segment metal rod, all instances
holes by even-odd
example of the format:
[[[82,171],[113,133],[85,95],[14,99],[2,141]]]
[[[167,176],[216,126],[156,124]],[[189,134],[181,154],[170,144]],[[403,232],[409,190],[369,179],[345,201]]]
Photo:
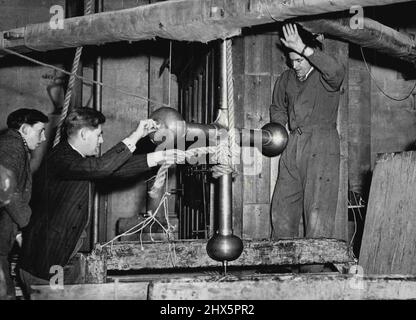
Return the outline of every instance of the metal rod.
[[[99,242],[99,206],[100,198],[98,192],[94,190],[93,209],[93,243],[95,244]],[[102,87],[98,85],[94,85],[94,100],[93,98],[94,109],[95,109],[101,112],[102,110]],[[94,80],[97,81],[102,82],[102,58],[99,54],[96,59],[94,67]],[[95,0],[95,13],[103,11],[103,0]],[[99,152],[101,156],[101,146]]]
[[[231,235],[232,233],[232,178],[231,174],[227,174],[219,177],[219,196],[220,200],[219,205],[219,231],[220,235]],[[227,98],[227,81],[226,48],[226,41],[222,41],[220,48],[221,62],[220,82],[221,86],[221,108],[226,110],[228,109]]]
[[[215,184],[212,182],[210,182],[209,187],[210,196],[209,197],[209,224],[208,237],[210,238],[214,235],[215,227],[214,229],[215,221]]]
[[[194,123],[186,123],[186,136],[194,137],[202,135],[211,139],[213,144],[215,142],[219,139],[223,139],[227,134],[227,130],[219,125],[215,123],[208,124]],[[256,139],[256,135],[261,134],[261,141],[262,145],[266,145],[270,143],[273,139],[271,134],[269,131],[258,129],[244,129],[236,128],[237,133],[240,137],[240,146],[249,146],[254,144]]]

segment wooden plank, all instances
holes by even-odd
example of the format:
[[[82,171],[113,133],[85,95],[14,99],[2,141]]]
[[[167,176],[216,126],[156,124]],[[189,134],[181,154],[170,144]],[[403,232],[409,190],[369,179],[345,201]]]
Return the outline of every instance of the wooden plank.
[[[345,77],[340,90],[341,90],[337,120],[337,128],[340,139],[340,158],[339,181],[338,200],[335,221],[336,219],[333,237],[339,239],[348,240],[348,169],[348,98],[348,63],[349,59],[348,54],[348,44],[339,41],[326,39],[324,43],[325,51],[337,58],[339,62],[343,64],[346,72]]]
[[[318,19],[310,21],[301,22],[302,26],[313,33],[325,33],[343,40],[345,40],[363,47],[373,49],[385,54],[409,61],[414,63],[414,53],[409,55],[409,48],[412,52],[414,49],[415,41],[411,37],[392,28],[384,25],[378,22],[368,18],[363,18],[363,27],[354,29],[350,27],[351,18],[336,19]]]
[[[243,209],[244,220],[243,239],[268,239],[270,236],[271,227],[270,222],[270,207],[269,202],[265,204],[244,204]]]
[[[403,276],[376,276],[362,277],[354,275],[326,274],[283,274],[229,275],[225,277],[221,275],[193,275],[190,278],[189,274],[176,276],[160,275],[155,275],[148,277],[137,276],[124,279],[117,279],[113,282],[101,284],[66,285],[63,290],[54,289],[49,286],[33,286],[35,292],[32,296],[32,300],[188,300],[304,300],[335,300],[416,299],[416,278]]]
[[[245,74],[250,75],[270,75],[272,58],[271,55],[272,52],[271,47],[271,34],[257,34],[255,35],[248,35],[244,37],[245,61]]]
[[[370,170],[371,164],[371,83],[370,76],[363,61],[359,56],[360,55],[359,48],[350,46],[350,54],[355,56],[349,60],[349,93],[348,114],[349,124],[348,139],[349,149],[348,172],[349,178],[350,190],[362,194],[363,191],[367,192],[367,176]]]
[[[244,109],[245,113],[244,128],[251,128],[258,129],[268,122],[268,109],[271,99],[271,80],[270,75],[246,75],[244,89]],[[244,204],[269,203],[270,185],[270,160],[262,156],[257,149],[253,148],[248,150],[251,160],[254,160],[252,165],[245,165],[244,172]]]
[[[50,28],[49,23],[31,25],[25,26],[25,45],[33,50],[53,50],[61,48],[100,44],[125,40],[130,41],[136,41],[158,37],[177,40],[206,42],[216,39],[223,39],[241,34],[241,28],[270,23],[296,17],[348,10],[357,3],[351,0],[335,1],[329,0],[312,0],[307,3],[295,1],[275,1],[265,4],[263,0],[240,1],[236,0],[225,0],[213,5],[211,0],[177,0],[169,1],[115,11],[94,14],[87,17],[78,17],[65,20],[65,28],[56,30]],[[371,0],[361,1],[360,6],[377,6],[410,1],[398,0],[385,0],[381,1]],[[402,36],[398,36],[396,31],[392,36],[403,48],[403,52],[409,51],[406,55],[414,58],[416,51],[413,46],[401,42]],[[0,41],[2,48],[14,48],[14,40]],[[21,46],[21,40],[17,39],[18,45]]]
[[[414,191],[416,184],[416,151],[381,155],[375,166],[370,193],[359,261],[366,274],[416,274],[416,257],[414,253],[416,249],[416,235],[414,231],[416,224],[416,199],[414,195]]]
[[[148,282],[137,282],[127,283],[116,281],[111,283],[93,284],[65,285],[63,289],[55,289],[48,286],[31,286],[36,291],[31,296],[31,300],[146,300],[147,298]]]
[[[397,63],[393,63],[386,58],[376,55],[372,60],[368,61],[370,56],[366,54],[367,61],[370,63],[371,73],[375,80],[371,80],[371,168],[373,169],[378,153],[384,153],[414,150],[414,145],[416,133],[416,121],[414,103],[414,98],[410,95],[407,100],[399,101],[395,101],[385,96],[384,93],[390,96],[400,99],[408,96],[414,85],[414,81],[408,80],[400,79],[400,73],[395,67]],[[385,92],[383,93],[379,91],[378,86]]]
[[[235,127],[243,127],[244,123],[244,110],[243,106],[244,102],[244,71],[245,67],[244,50],[244,37],[237,37],[232,40],[233,59],[234,97],[235,123]],[[243,165],[240,158],[240,163],[235,166],[238,174],[233,180],[232,188],[233,192],[232,196],[233,228],[233,233],[241,238],[243,231],[243,198],[244,178]]]
[[[115,243],[111,246],[96,251],[94,255],[89,255],[88,264],[94,264],[94,259],[102,259],[103,254],[106,258],[106,270],[130,270],[153,269],[196,268],[202,268],[220,266],[219,262],[212,260],[206,253],[207,240],[195,240],[191,241],[159,242],[143,243],[143,248],[139,242],[129,242]],[[229,264],[235,266],[285,265],[300,264],[344,263],[353,261],[349,254],[349,250],[346,242],[333,239],[293,239],[289,240],[269,241],[244,241],[244,249],[242,255],[236,260]]]
[[[201,278],[189,278],[154,281],[150,282],[148,299],[153,300],[252,300],[341,300],[412,299],[416,299],[416,277],[399,276],[361,277],[354,275],[324,274],[292,274],[290,275],[264,275],[244,277]]]

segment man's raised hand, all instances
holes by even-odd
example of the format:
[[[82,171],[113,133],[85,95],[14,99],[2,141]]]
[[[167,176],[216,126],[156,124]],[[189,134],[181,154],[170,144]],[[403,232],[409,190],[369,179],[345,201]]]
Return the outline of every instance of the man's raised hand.
[[[154,132],[159,128],[159,126],[154,120],[150,119],[145,119],[147,120],[142,120],[140,121],[136,130],[136,133],[138,137],[138,139],[140,139],[148,135],[149,133]]]
[[[290,23],[283,26],[283,32],[284,38],[280,38],[280,39],[285,46],[295,51],[300,54],[303,50],[305,46],[300,36],[299,35],[297,28],[295,24],[290,24]]]

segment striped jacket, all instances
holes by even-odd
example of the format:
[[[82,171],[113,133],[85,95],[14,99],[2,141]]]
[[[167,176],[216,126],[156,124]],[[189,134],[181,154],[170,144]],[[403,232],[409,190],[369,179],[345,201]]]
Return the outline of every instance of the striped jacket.
[[[69,145],[67,141],[61,141],[52,151],[42,163],[34,178],[34,183],[32,199],[32,206],[33,214],[29,224],[23,231],[23,242],[19,265],[25,270],[40,278],[49,279],[50,267],[54,265],[65,266],[74,250],[81,235],[88,223],[88,212],[89,182],[111,177],[134,177],[149,170],[146,155],[133,155],[124,143],[120,142],[100,157],[90,157],[84,158]]]

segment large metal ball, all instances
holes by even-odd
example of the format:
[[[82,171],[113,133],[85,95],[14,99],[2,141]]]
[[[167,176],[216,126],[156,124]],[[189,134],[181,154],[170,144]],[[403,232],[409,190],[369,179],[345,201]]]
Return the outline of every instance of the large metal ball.
[[[8,169],[1,165],[0,166],[0,206],[6,205],[10,200],[15,189],[16,185],[16,181],[14,176],[12,172]]]
[[[243,243],[241,239],[233,234],[229,235],[221,235],[217,233],[208,241],[206,248],[209,257],[217,261],[232,261],[238,258],[241,254],[243,250]]]
[[[186,134],[186,123],[183,118],[181,114],[176,110],[172,108],[167,107],[163,107],[154,111],[148,118],[155,120],[160,126],[159,130],[153,133],[149,134],[150,139],[155,143],[159,144],[165,141],[164,139],[172,139],[172,142],[177,140],[179,138],[183,139]]]
[[[278,156],[283,152],[287,145],[288,141],[288,134],[285,127],[280,124],[276,123],[269,123],[265,125],[260,129],[268,132],[270,136],[270,140],[266,143],[262,145],[262,152],[264,156],[271,157]]]

